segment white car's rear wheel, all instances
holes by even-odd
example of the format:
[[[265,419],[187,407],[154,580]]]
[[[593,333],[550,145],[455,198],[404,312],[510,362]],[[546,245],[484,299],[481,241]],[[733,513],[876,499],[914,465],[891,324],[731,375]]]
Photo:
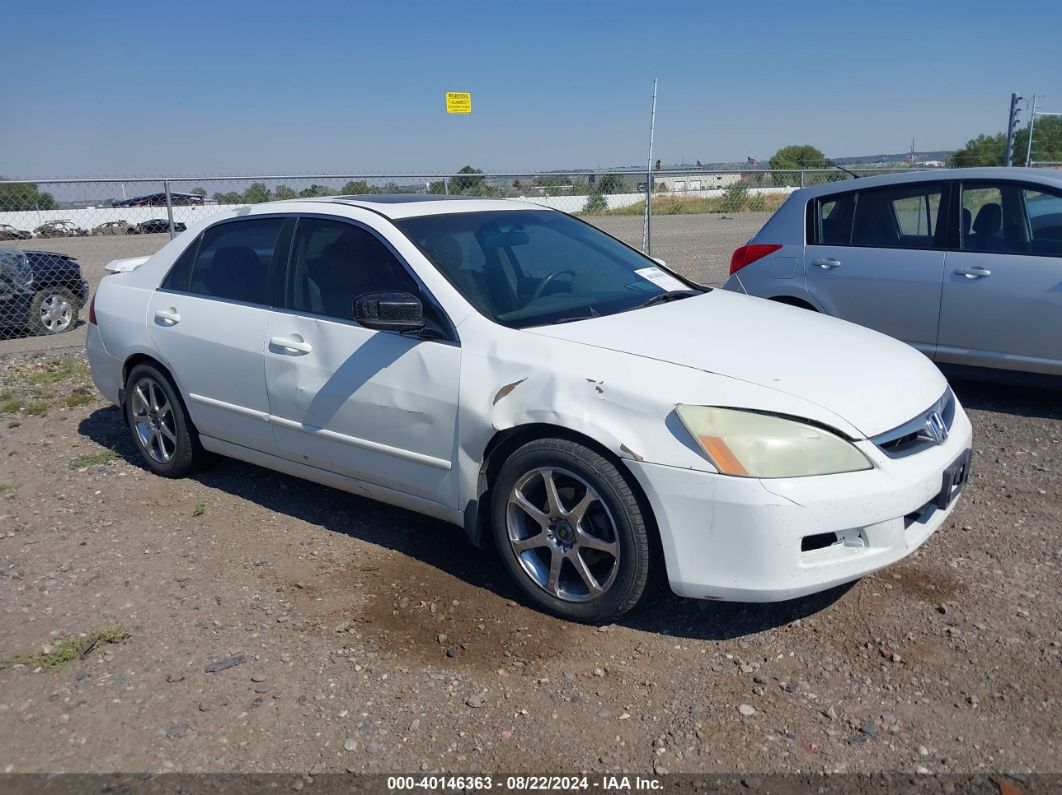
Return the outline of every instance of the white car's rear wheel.
[[[201,465],[207,455],[199,443],[197,434],[188,417],[184,404],[168,376],[153,365],[144,363],[134,366],[126,379],[124,408],[133,439],[145,463],[154,473],[167,477],[181,477],[193,471]]]

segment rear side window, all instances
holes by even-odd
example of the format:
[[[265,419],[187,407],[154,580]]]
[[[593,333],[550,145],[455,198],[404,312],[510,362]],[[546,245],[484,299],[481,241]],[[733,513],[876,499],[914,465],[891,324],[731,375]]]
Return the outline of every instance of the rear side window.
[[[294,240],[288,304],[293,310],[353,321],[353,300],[364,293],[379,291],[398,291],[420,296],[419,286],[389,249],[371,232],[347,222],[315,218],[304,218],[299,221]]]
[[[204,232],[195,259],[187,289],[191,293],[208,297],[260,304],[266,304],[268,270],[284,223],[284,218],[249,218],[220,224]]]
[[[944,244],[942,227],[943,187],[938,184],[915,184],[855,192],[820,198],[817,202],[814,229],[814,242],[820,245],[920,249],[940,249]]]

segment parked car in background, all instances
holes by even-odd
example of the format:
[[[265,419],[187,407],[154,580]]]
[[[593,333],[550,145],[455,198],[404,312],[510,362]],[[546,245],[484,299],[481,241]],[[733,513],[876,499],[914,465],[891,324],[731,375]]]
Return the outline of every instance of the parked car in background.
[[[33,237],[42,238],[78,237],[88,235],[88,231],[79,227],[70,220],[63,219],[47,222],[37,227],[33,233]]]
[[[0,241],[22,240],[32,238],[32,232],[17,229],[9,224],[0,224]]]
[[[475,544],[492,544],[526,599],[555,614],[581,621],[609,621],[636,605],[655,570],[682,596],[776,602],[848,582],[901,559],[925,542],[950,514],[969,470],[971,424],[936,366],[902,343],[853,324],[696,285],[587,223],[560,212],[521,202],[390,195],[276,202],[241,208],[203,222],[153,256],[111,262],[90,306],[86,347],[96,385],[122,409],[145,466],[161,476],[184,476],[212,451],[408,508],[463,526]]]
[[[88,286],[82,277],[79,263],[69,255],[43,251],[23,251],[10,248],[0,248],[0,328],[44,335],[65,332],[77,326],[79,312],[88,298]]]
[[[152,219],[137,224],[128,230],[128,234],[142,234],[167,233],[171,230],[168,219]],[[182,222],[174,222],[174,232],[182,232],[187,229],[187,225]]]
[[[1044,169],[984,168],[939,170],[866,178],[797,190],[752,239],[734,253],[726,288],[851,320],[907,342],[937,362],[978,375],[1030,374],[1053,381],[1062,369],[1062,173]]]
[[[128,234],[133,225],[124,220],[117,220],[115,221],[107,221],[93,228],[91,234],[95,236],[106,235],[121,235]]]

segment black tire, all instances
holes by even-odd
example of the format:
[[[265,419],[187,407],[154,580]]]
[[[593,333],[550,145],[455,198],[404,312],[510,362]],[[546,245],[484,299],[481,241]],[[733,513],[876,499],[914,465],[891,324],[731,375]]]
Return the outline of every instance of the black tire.
[[[515,451],[502,465],[491,490],[491,516],[494,541],[505,568],[528,599],[547,612],[565,619],[587,623],[601,623],[615,620],[633,608],[644,593],[650,573],[651,553],[649,522],[631,485],[612,462],[585,446],[567,439],[547,438],[528,443]],[[545,494],[545,470],[554,470],[561,513],[572,512],[572,502],[580,502],[580,493],[589,500],[589,488],[595,492],[582,521],[575,519],[575,526],[582,529],[584,521],[591,523],[595,542],[605,541],[618,550],[618,557],[610,562],[610,554],[591,547],[575,549],[562,543],[570,538],[586,538],[584,531],[572,530],[565,517],[558,529],[548,530],[541,520],[545,512],[540,510],[537,519],[509,502],[518,484],[524,484],[520,493],[532,502],[536,476]],[[595,584],[609,583],[595,596],[573,561],[572,553],[580,556],[583,570],[592,573]],[[541,539],[538,527],[550,542],[517,553],[510,533],[520,535],[516,542]],[[546,571],[560,550],[564,550],[558,576]],[[566,597],[553,583],[564,580],[565,575],[574,586]],[[580,587],[587,589],[585,594],[574,593]],[[554,520],[549,520],[548,528],[554,528]]]
[[[168,375],[154,365],[143,363],[132,368],[125,383],[125,403],[123,410],[135,445],[147,467],[157,475],[172,478],[182,477],[196,470],[205,463],[207,456],[201,445],[196,431],[190,420],[184,403]],[[141,413],[142,409],[151,409],[149,404],[162,405],[157,399],[158,392],[163,396],[169,412]],[[164,439],[153,435],[147,441],[143,438],[157,429],[159,434],[163,433],[161,425],[169,432]],[[138,387],[148,398],[148,404],[144,404],[138,397]],[[153,397],[150,388],[144,388],[150,383],[156,384],[158,391]],[[172,444],[172,452],[167,459],[165,453],[170,450]]]
[[[31,302],[26,330],[33,335],[49,335],[63,333],[76,327],[78,323],[80,303],[68,289],[61,287],[48,287],[40,290],[35,294]],[[45,310],[52,307],[62,311],[53,313]]]

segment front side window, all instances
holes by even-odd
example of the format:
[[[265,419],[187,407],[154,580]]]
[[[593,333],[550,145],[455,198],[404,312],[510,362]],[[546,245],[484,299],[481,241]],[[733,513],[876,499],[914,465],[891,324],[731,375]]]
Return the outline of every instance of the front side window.
[[[1062,256],[1062,192],[1058,192],[1026,188],[1022,190],[1025,208],[1029,223],[1031,253]]]
[[[667,292],[700,289],[659,267],[654,261],[591,226],[562,213],[531,210],[516,210],[432,215],[394,221],[396,225],[481,314],[501,324],[517,328],[595,317],[634,309]]]
[[[1051,196],[1013,183],[996,183],[972,182],[962,184],[960,245],[963,251],[1015,254],[1051,254],[1059,245],[1050,243],[1050,236],[1062,226],[1062,218],[1058,209],[1051,211]],[[1037,216],[1034,223],[1032,215],[1035,211]]]
[[[292,250],[292,270],[289,285],[288,307],[294,310],[348,321],[353,320],[353,302],[358,296],[368,292],[387,291],[407,292],[419,296],[420,292],[418,285],[389,249],[374,235],[364,228],[342,221],[303,217],[296,228]]]
[[[284,222],[283,218],[252,218],[219,224],[205,231],[198,248],[187,289],[191,293],[208,297],[261,304],[267,303],[267,278],[269,266]]]

